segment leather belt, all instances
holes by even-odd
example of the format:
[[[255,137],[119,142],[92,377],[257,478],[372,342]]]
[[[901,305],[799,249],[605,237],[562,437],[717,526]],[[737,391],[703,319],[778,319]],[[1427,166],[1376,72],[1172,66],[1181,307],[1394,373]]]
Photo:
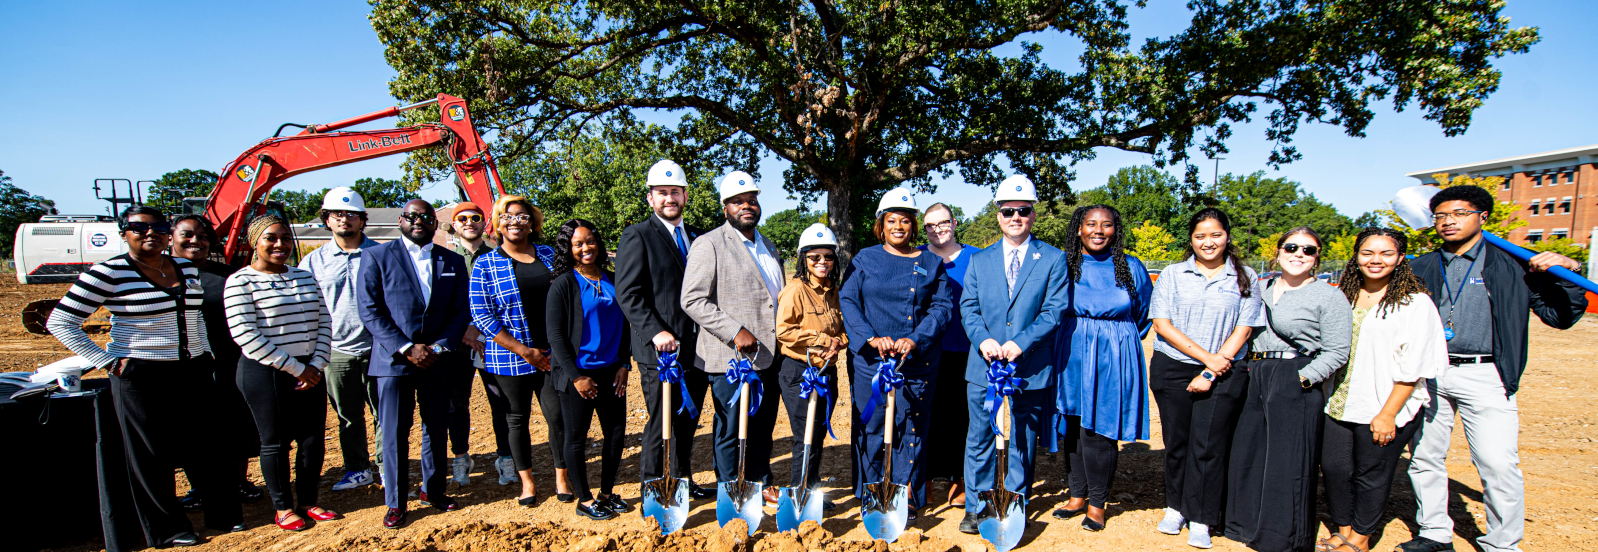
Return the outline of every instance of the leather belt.
[[[1289,351],[1271,351],[1263,352],[1253,351],[1247,356],[1247,360],[1254,361],[1270,359],[1294,359],[1303,356],[1295,352]]]
[[[1496,358],[1492,355],[1449,355],[1449,365],[1456,366],[1468,364],[1479,364],[1494,363]]]

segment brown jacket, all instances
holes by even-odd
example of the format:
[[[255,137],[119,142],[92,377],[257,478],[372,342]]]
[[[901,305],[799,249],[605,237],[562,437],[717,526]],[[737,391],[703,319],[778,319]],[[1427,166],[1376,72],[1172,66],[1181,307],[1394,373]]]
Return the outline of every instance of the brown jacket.
[[[780,354],[799,360],[806,360],[806,350],[811,347],[826,348],[836,341],[841,352],[848,345],[848,337],[843,324],[837,291],[829,282],[813,282],[808,284],[796,278],[790,277],[779,295],[777,311],[777,338]]]

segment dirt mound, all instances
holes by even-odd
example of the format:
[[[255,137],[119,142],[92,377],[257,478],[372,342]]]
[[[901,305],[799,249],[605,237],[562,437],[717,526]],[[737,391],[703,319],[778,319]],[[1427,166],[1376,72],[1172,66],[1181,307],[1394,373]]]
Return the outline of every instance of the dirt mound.
[[[397,539],[377,535],[344,539],[333,545],[333,549],[367,552],[705,552],[770,552],[957,552],[958,545],[943,539],[926,537],[918,530],[907,531],[894,545],[879,541],[840,540],[814,522],[806,522],[796,531],[748,536],[747,525],[741,520],[735,520],[724,528],[712,527],[682,530],[670,535],[660,535],[657,528],[598,532],[564,527],[550,522],[496,523],[477,521],[429,530],[406,539]]]

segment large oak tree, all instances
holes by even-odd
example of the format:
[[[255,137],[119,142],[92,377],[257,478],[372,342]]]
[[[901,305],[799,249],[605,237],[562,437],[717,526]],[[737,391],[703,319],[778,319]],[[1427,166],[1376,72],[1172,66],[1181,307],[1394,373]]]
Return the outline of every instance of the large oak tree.
[[[1092,158],[1097,147],[1147,153],[1158,166],[1187,164],[1189,187],[1198,184],[1188,155],[1224,152],[1231,125],[1263,116],[1276,165],[1298,157],[1290,138],[1306,122],[1337,125],[1353,136],[1362,136],[1379,103],[1418,108],[1448,136],[1466,131],[1473,112],[1499,84],[1492,60],[1537,42],[1536,29],[1511,28],[1500,0],[1189,0],[1190,25],[1177,35],[1131,43],[1126,2],[1110,0],[814,0],[803,2],[700,0],[372,0],[371,20],[398,75],[390,85],[397,98],[420,101],[442,91],[473,98],[474,121],[494,134],[496,155],[511,159],[580,132],[582,125],[647,109],[677,110],[683,116],[673,130],[680,155],[747,159],[726,153],[758,148],[790,162],[783,186],[807,200],[826,192],[830,223],[852,251],[855,223],[884,189],[906,182],[926,189],[934,173],[957,174],[970,184],[991,186],[1011,172],[1028,174],[1047,198],[1068,197],[1073,163]],[[1045,59],[1041,47],[1024,40],[1031,33],[1062,33],[1081,45],[1077,60]],[[418,153],[408,161],[414,179],[439,177],[447,168],[437,153]],[[1173,9],[1166,3],[1135,1],[1138,9]],[[1016,55],[997,53],[1014,42]]]

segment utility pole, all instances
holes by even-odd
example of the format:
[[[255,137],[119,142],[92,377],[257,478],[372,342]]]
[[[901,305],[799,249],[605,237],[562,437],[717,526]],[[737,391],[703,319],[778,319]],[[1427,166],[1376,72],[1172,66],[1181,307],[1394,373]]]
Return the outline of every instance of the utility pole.
[[[1212,181],[1212,186],[1218,185],[1218,172],[1219,162],[1226,158],[1214,157],[1215,165],[1215,170],[1214,175]]]

